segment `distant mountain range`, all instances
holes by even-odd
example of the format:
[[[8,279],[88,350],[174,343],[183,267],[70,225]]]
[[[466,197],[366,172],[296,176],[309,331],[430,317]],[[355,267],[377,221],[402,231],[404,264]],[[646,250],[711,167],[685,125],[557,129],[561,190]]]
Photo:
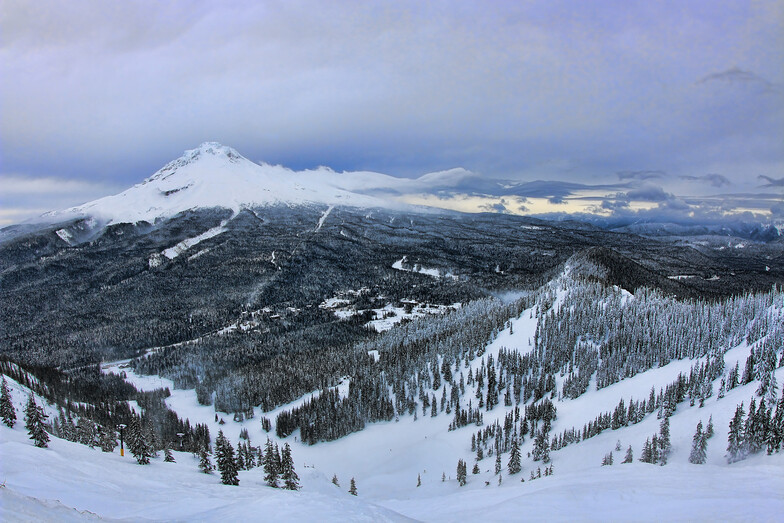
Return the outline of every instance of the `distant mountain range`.
[[[418,178],[401,178],[375,172],[336,172],[326,167],[302,171],[294,171],[283,166],[252,162],[234,149],[214,142],[206,142],[195,149],[189,150],[140,183],[120,193],[67,209],[48,212],[36,220],[0,230],[0,240],[34,229],[31,225],[56,223],[78,218],[90,218],[96,221],[93,227],[121,223],[155,222],[188,211],[217,208],[230,209],[235,215],[241,210],[276,205],[319,204],[357,208],[425,212],[441,212],[444,208],[474,212],[480,211],[511,214],[522,214],[559,221],[580,220],[602,228],[650,236],[717,236],[764,242],[781,239],[781,227],[774,223],[762,223],[742,216],[648,211],[638,215],[628,210],[629,200],[637,197],[661,199],[669,210],[668,198],[676,198],[658,189],[647,195],[628,180],[615,184],[591,185],[569,182],[539,180],[527,182],[493,179],[460,168],[426,174]],[[591,212],[562,208],[566,201],[587,200],[581,194],[594,194],[598,207],[617,208],[618,213]]]

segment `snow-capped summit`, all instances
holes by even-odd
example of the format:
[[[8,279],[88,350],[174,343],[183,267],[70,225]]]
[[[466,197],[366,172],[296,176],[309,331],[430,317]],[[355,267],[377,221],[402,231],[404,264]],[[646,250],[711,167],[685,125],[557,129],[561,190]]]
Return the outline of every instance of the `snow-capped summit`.
[[[251,162],[234,149],[216,142],[204,142],[198,148],[185,151],[181,157],[169,163],[143,182],[144,183],[165,179],[175,173],[178,169],[199,161],[203,161],[203,157],[208,156],[212,156],[220,158],[232,163]]]
[[[215,142],[205,142],[195,149],[186,151],[181,157],[169,163],[147,179],[119,194],[102,198],[73,208],[47,214],[47,218],[68,218],[76,216],[90,216],[107,223],[138,222],[167,218],[190,209],[219,207],[231,209],[236,212],[242,209],[282,203],[291,204],[306,204],[311,203],[360,207],[402,207],[399,202],[366,195],[351,189],[361,185],[361,179],[376,180],[371,185],[377,184],[380,177],[394,181],[400,179],[376,173],[337,173],[325,167],[297,172],[279,165],[257,164],[246,158],[234,149]]]

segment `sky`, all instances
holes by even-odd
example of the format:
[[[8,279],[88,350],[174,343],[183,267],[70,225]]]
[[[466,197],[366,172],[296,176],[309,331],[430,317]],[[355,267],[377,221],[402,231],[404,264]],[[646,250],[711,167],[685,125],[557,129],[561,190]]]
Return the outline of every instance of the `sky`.
[[[407,201],[452,208],[522,213],[585,212],[608,216],[744,217],[763,220],[784,220],[784,4],[781,0],[637,2],[627,1],[333,1],[35,1],[4,0],[0,10],[0,226],[118,192],[146,178],[170,160],[208,140],[232,146],[253,161],[284,165],[296,170],[327,166],[337,171],[373,171],[408,178],[459,167],[473,174],[470,185],[453,184],[452,192],[405,194]],[[528,189],[503,195],[481,189],[497,181]],[[544,193],[545,208],[527,192],[531,186]]]

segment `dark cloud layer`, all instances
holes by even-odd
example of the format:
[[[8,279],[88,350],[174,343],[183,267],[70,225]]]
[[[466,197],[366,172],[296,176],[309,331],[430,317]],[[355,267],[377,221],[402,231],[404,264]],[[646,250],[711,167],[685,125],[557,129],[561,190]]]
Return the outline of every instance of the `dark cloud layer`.
[[[764,181],[768,182],[764,184],[763,187],[784,187],[784,177],[777,179],[769,176],[761,175],[757,178]]]
[[[338,170],[371,170],[408,177],[461,166],[477,174],[472,191],[498,195],[507,191],[525,198],[543,194],[531,185],[508,191],[490,187],[489,179],[558,181],[582,185],[661,183],[671,194],[706,194],[718,188],[751,191],[758,175],[778,180],[784,167],[784,98],[781,94],[784,6],[776,0],[751,3],[679,2],[573,2],[542,0],[527,2],[401,2],[242,1],[108,2],[85,0],[6,0],[0,4],[0,77],[13,80],[0,83],[0,176],[38,180],[76,180],[90,187],[130,186],[202,141],[215,140],[231,145],[253,160],[287,165],[296,169],[326,165]],[[17,199],[0,202],[6,208],[31,207]],[[567,194],[551,188],[547,199],[560,202]]]

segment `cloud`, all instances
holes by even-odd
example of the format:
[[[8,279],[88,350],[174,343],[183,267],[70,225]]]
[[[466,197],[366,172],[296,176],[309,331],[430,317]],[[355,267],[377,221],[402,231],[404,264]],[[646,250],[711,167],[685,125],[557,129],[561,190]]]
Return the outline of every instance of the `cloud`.
[[[74,179],[64,179],[52,176],[46,177],[27,176],[19,174],[0,174],[0,226],[16,223],[31,218],[36,217],[47,211],[62,209],[73,206],[117,192],[123,188],[110,184]]]
[[[499,202],[499,203],[481,205],[479,209],[486,210],[487,212],[504,213],[509,213],[509,211],[504,203]]]
[[[710,173],[711,174],[700,175],[702,176],[684,175],[680,176],[680,179],[691,181],[705,182],[709,183],[712,187],[719,187],[732,185],[732,182],[726,177],[720,174]]]
[[[629,208],[629,204],[628,200],[619,199],[613,200],[606,199],[601,201],[601,209],[609,211],[614,212],[621,210],[625,210]]]
[[[626,170],[617,172],[616,174],[620,180],[641,180],[658,179],[666,177],[666,173],[660,170]]]
[[[759,175],[757,179],[766,180],[768,183],[762,185],[762,187],[784,187],[784,178],[777,179],[772,177],[763,175]]]
[[[626,192],[626,198],[630,200],[653,202],[664,202],[670,200],[673,196],[665,192],[661,187],[650,185],[645,186],[633,189]]]
[[[784,162],[784,97],[759,96],[759,89],[719,88],[728,85],[768,86],[780,81],[780,63],[784,63],[779,0],[714,5],[707,16],[702,2],[682,2],[676,10],[659,3],[624,4],[620,17],[617,2],[422,2],[411,0],[384,3],[257,0],[162,2],[147,0],[124,2],[7,0],[0,3],[0,77],[14,80],[0,83],[0,151],[4,170],[43,178],[50,175],[126,187],[139,182],[185,150],[212,139],[234,147],[250,158],[302,170],[326,164],[337,171],[374,171],[409,178],[462,166],[473,178],[440,180],[447,191],[462,186],[467,193],[558,199],[571,197],[581,185],[672,180],[682,173],[720,172],[733,184],[748,191],[748,172],[778,175]],[[490,179],[519,182],[516,190],[491,186]],[[692,192],[711,191],[714,181],[691,185]],[[712,72],[695,87],[695,71]],[[627,171],[629,166],[655,166],[656,170]],[[555,180],[576,186],[554,187]]]
[[[777,85],[762,77],[753,72],[741,69],[736,66],[724,71],[709,74],[700,79],[696,84],[703,84],[711,82],[723,82],[733,84],[749,84],[761,86],[770,91],[778,91],[779,89]]]

